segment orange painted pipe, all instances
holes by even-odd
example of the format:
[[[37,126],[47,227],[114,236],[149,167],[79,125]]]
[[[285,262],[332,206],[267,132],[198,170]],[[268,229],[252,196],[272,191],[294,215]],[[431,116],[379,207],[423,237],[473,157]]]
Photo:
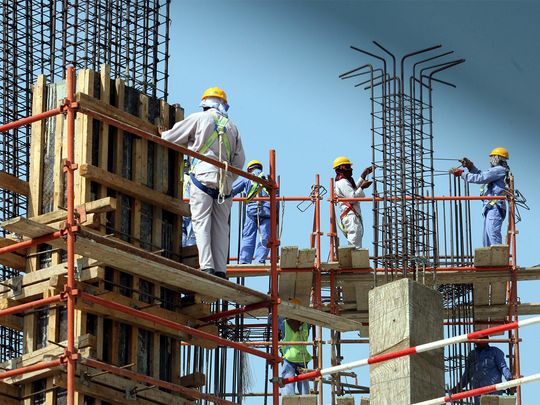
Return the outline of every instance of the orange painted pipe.
[[[27,310],[34,309],[60,302],[65,300],[64,294],[59,294],[54,296],[40,299],[5,309],[0,311],[0,317],[5,316],[16,314],[23,312]]]
[[[67,341],[66,355],[67,361],[67,401],[68,405],[74,405],[75,391],[75,375],[76,361],[74,357],[76,351],[75,346],[75,298],[72,293],[75,288],[75,235],[72,228],[75,224],[74,181],[74,171],[78,168],[75,164],[74,149],[75,139],[75,111],[72,104],[74,99],[75,81],[75,74],[74,67],[70,66],[67,70],[66,77],[66,90],[67,94],[66,99],[68,103],[67,114],[67,160],[64,164],[67,180],[67,236],[66,240],[67,262]]]
[[[32,365],[11,370],[3,372],[0,372],[0,380],[21,375],[32,372],[56,367],[62,365],[63,361],[60,359],[44,362],[40,362]]]
[[[6,124],[0,126],[0,132],[4,132],[13,129],[39,121],[45,119],[58,115],[63,113],[63,105],[54,109],[49,110],[41,113],[35,114],[29,117],[23,118],[19,120]]]

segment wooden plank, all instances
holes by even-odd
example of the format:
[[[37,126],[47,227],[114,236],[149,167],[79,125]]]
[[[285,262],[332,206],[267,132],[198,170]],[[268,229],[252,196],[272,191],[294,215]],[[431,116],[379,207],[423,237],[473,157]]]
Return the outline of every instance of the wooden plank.
[[[114,119],[134,128],[138,128],[144,131],[154,133],[158,136],[157,129],[155,125],[131,114],[119,108],[106,103],[84,93],[77,92],[75,96],[76,101],[78,102],[80,111],[86,114],[89,114],[99,119],[100,116],[105,116]]]
[[[179,385],[190,388],[198,388],[203,387],[206,383],[206,377],[204,373],[196,372],[188,375],[182,376],[181,376],[178,382]]]
[[[45,235],[49,234],[57,230],[49,226],[37,223],[26,218],[21,217],[17,217],[6,221],[0,224],[0,226],[9,231],[10,232],[20,235],[23,235],[29,238],[36,238]]]
[[[357,322],[335,315],[318,310],[282,301],[279,305],[278,312],[280,316],[306,322],[313,325],[318,325],[326,328],[344,332],[347,331],[360,330],[361,324]]]
[[[102,374],[100,370],[84,366],[79,366],[79,370],[76,379],[76,390],[92,397],[115,404],[124,405],[131,403],[146,405],[163,404],[163,405],[176,404],[192,404],[192,402],[175,394],[156,389],[145,390],[148,386],[128,379],[110,374]],[[58,373],[54,378],[55,385],[66,388],[66,373]],[[126,392],[132,390],[139,391],[132,399],[126,398]]]
[[[108,265],[139,276],[149,279],[149,276],[167,286],[185,291],[189,291],[242,304],[247,304],[269,300],[267,295],[188,267],[182,264],[137,248],[123,242],[104,237],[86,229],[81,229],[76,240],[76,252],[86,257],[97,258]],[[61,243],[55,240],[53,244]]]
[[[93,118],[86,114],[76,114],[75,129],[77,134],[75,144],[75,161],[79,164],[91,164],[91,154],[93,127]],[[77,90],[89,96],[93,96],[95,76],[95,72],[89,69],[83,69],[78,72],[77,79]],[[75,172],[75,204],[81,204],[90,200],[90,179],[83,178],[80,173]]]
[[[0,325],[19,331],[23,331],[24,327],[24,320],[22,317],[14,315],[7,315],[9,316],[4,316],[0,317]]]
[[[484,306],[475,306],[475,319],[485,319],[489,317],[493,319],[502,319],[508,315],[509,307],[508,305],[488,305]],[[540,303],[523,303],[518,306],[518,312],[520,316],[533,315],[540,315]]]
[[[145,186],[91,165],[81,165],[80,170],[80,175],[88,179],[116,190],[121,193],[135,198],[153,205],[159,206],[175,214],[185,216],[189,216],[189,208],[187,204],[179,200],[155,191]]]
[[[116,199],[111,197],[106,197],[93,201],[91,201],[77,206],[77,209],[84,209],[88,213],[103,213],[113,211],[116,209]],[[63,220],[67,219],[67,211],[63,210],[58,210],[30,218],[30,220],[43,224],[46,224]]]
[[[12,253],[6,253],[0,255],[0,264],[17,270],[24,271],[26,264],[26,257],[16,252]],[[12,239],[4,238],[0,238],[0,248],[13,245],[18,242]]]
[[[29,194],[28,212],[30,216],[35,216],[40,214],[42,190],[42,169],[44,154],[42,153],[45,133],[45,121],[37,121],[31,125],[30,161],[29,180],[30,189]],[[44,74],[37,77],[37,81],[33,88],[32,107],[32,114],[36,114],[45,111],[46,105],[46,80]]]
[[[11,192],[25,196],[28,196],[30,193],[30,188],[29,183],[18,178],[3,171],[0,171],[0,188],[7,190]]]
[[[51,285],[51,281],[60,276],[65,276],[67,273],[67,269],[59,270],[54,274],[51,275],[49,279],[42,280],[41,282],[31,284],[24,286],[19,290],[9,290],[6,292],[0,294],[0,308],[6,308],[37,299],[42,297],[44,291],[46,291]],[[103,268],[97,267],[92,267],[87,269],[82,269],[80,281],[90,283],[104,278],[104,272]]]
[[[132,316],[119,311],[90,303],[80,299],[76,302],[76,308],[82,311],[95,314],[134,326],[139,326],[157,333],[161,333],[190,343],[199,346],[207,348],[215,348],[216,344],[200,338],[191,336],[171,328],[142,319],[137,319]],[[116,303],[140,310],[147,313],[158,316],[171,321],[182,324],[203,325],[203,323],[183,314],[171,311],[155,306],[150,306],[142,302],[125,297],[113,292],[98,294],[101,299],[107,299]],[[200,330],[215,335],[217,334],[217,327],[214,325],[201,326]],[[135,335],[133,340],[137,341]]]

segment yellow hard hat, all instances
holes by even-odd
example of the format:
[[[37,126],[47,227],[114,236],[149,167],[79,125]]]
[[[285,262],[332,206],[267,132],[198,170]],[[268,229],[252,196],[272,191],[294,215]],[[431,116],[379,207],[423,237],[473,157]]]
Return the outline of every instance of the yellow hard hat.
[[[201,96],[201,100],[203,100],[209,97],[216,97],[220,98],[225,101],[226,104],[227,102],[227,96],[224,90],[221,89],[217,87],[212,87],[205,90],[202,97]]]
[[[289,303],[296,305],[300,305],[301,303],[299,299],[295,298],[290,298],[289,301]]]
[[[489,155],[490,156],[499,156],[509,159],[509,153],[507,149],[503,147],[496,147],[498,148],[494,148]]]
[[[256,160],[252,160],[250,161],[249,161],[247,165],[247,169],[248,169],[253,166],[257,165],[261,166],[261,168],[263,167],[262,163],[260,161]]]
[[[348,165],[352,165],[352,163],[349,159],[349,158],[342,156],[341,156],[334,159],[333,164],[333,169],[341,165],[348,164]]]

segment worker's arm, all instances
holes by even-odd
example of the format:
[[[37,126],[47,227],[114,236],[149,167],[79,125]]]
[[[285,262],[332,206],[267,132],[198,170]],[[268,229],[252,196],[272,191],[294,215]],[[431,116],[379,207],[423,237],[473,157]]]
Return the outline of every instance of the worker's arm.
[[[499,349],[497,349],[495,358],[497,367],[506,380],[509,381],[513,379],[513,377],[507,365],[505,360],[504,353]]]
[[[461,178],[469,183],[480,184],[485,184],[490,183],[504,177],[506,175],[506,171],[503,167],[499,166],[495,166],[485,171],[481,171],[475,168],[474,168],[468,173],[462,173]]]
[[[243,192],[248,192],[248,188],[250,181],[242,177],[240,177],[233,183],[231,195],[233,196],[233,197]]]
[[[185,119],[174,124],[173,128],[167,131],[162,132],[161,136],[163,139],[178,145],[189,145],[189,139],[194,137],[197,129],[197,120],[192,114]]]

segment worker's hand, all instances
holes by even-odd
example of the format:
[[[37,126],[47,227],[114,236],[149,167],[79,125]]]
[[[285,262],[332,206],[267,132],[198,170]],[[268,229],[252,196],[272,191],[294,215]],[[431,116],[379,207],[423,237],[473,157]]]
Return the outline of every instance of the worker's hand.
[[[470,170],[474,167],[474,163],[466,157],[465,157],[461,160],[459,160],[463,167],[468,168],[466,169]]]
[[[515,395],[517,391],[517,387],[511,387],[507,389],[506,390],[506,394],[509,395]]]
[[[157,126],[157,130],[160,136],[161,135],[163,135],[161,134],[169,129],[162,124],[158,124]]]
[[[461,386],[458,385],[454,386],[451,390],[451,394],[458,394],[456,393],[460,392],[460,387]]]
[[[463,173],[464,171],[461,169],[457,168],[453,168],[449,170],[449,173],[455,175],[453,176],[460,177]]]
[[[361,188],[364,189],[365,189],[371,186],[373,182],[374,181],[362,180],[361,184],[360,185]]]
[[[365,168],[361,175],[361,178],[364,179],[371,173],[373,172],[373,167],[371,166]]]

